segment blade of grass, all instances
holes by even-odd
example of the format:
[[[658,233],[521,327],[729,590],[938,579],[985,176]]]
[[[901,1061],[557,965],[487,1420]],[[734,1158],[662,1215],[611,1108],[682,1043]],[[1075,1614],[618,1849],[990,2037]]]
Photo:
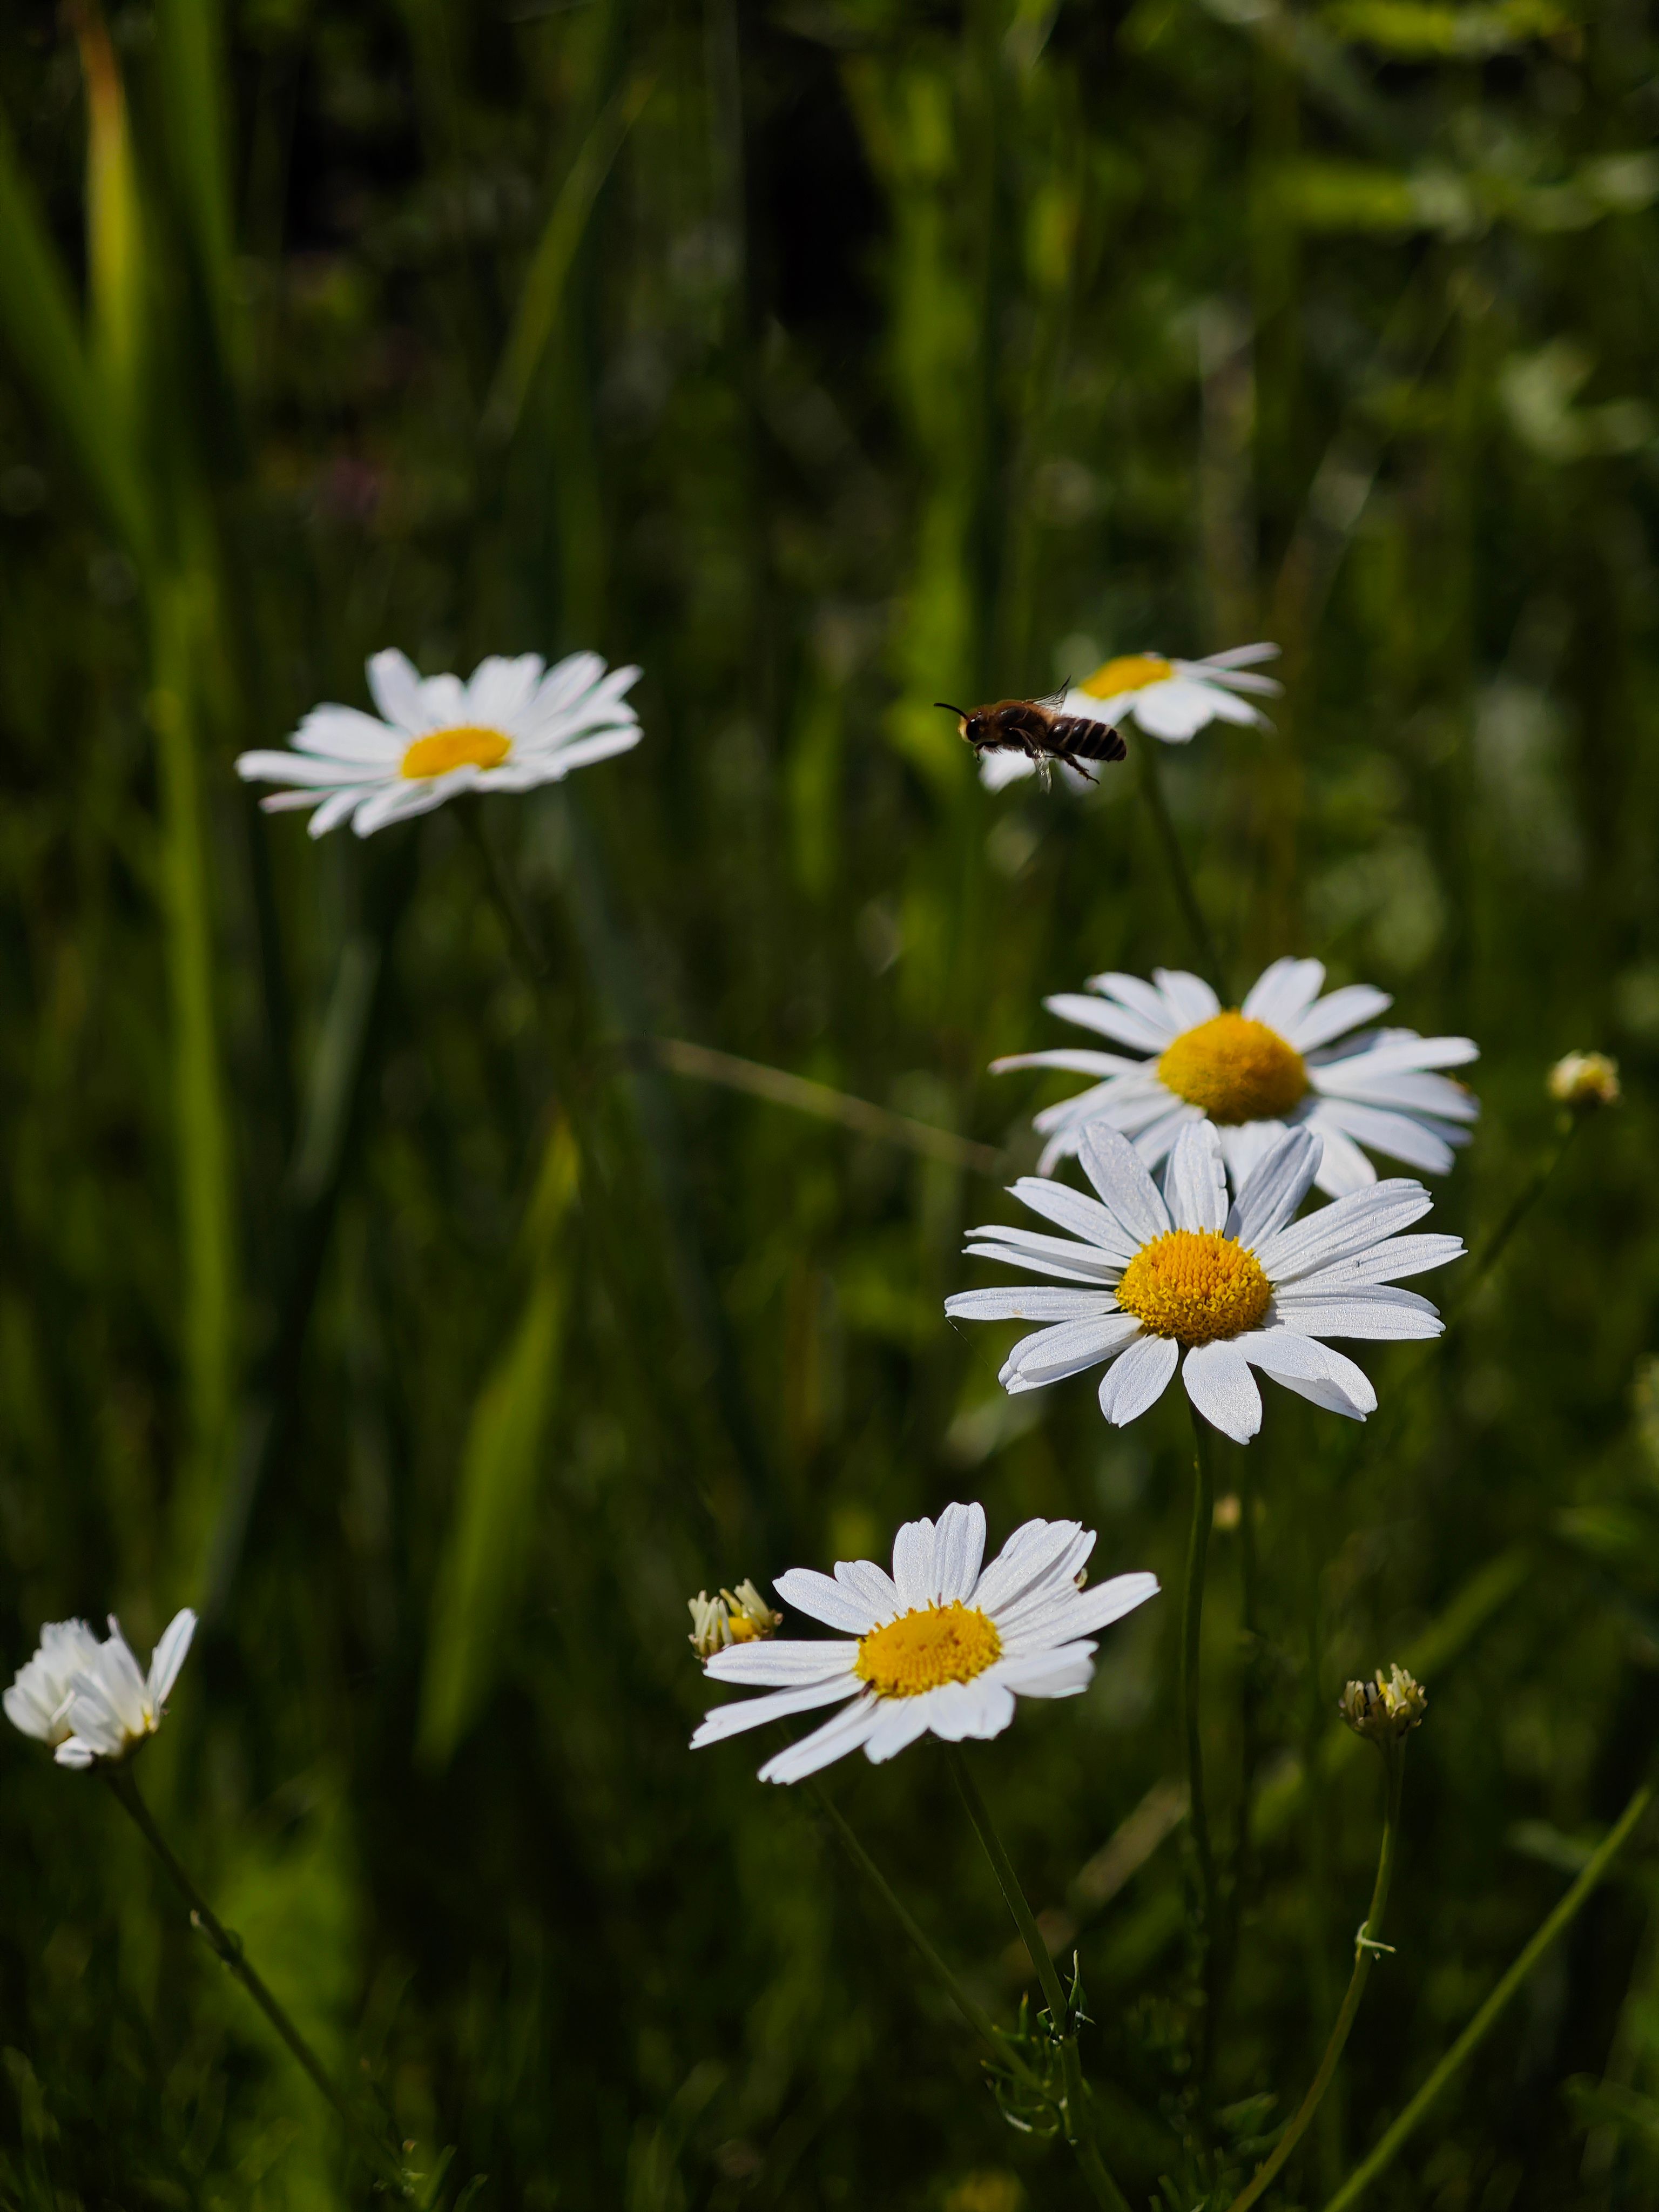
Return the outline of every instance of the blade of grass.
[[[228,79],[224,51],[224,26],[218,0],[160,0],[157,14],[159,60],[169,153],[182,219],[195,256],[198,281],[223,362],[234,359],[233,234],[228,162]]]
[[[462,1456],[453,1516],[434,1595],[417,1735],[417,1755],[429,1769],[445,1765],[488,1695],[520,1589],[546,1431],[556,1394],[569,1272],[565,1224],[577,1197],[579,1154],[568,1122],[561,1118],[549,1139],[527,1225],[533,1251],[532,1280],[516,1328],[475,1402]]]
[[[621,88],[596,118],[558,192],[527,271],[512,325],[482,421],[482,434],[492,443],[506,443],[516,431],[532,381],[545,356],[557,324],[568,281],[592,210],[623,143],[653,89],[654,78],[642,76]]]
[[[8,125],[0,117],[0,327],[52,432],[75,456],[94,500],[134,557],[143,562],[153,535],[138,477],[88,359],[70,286],[21,163]]]

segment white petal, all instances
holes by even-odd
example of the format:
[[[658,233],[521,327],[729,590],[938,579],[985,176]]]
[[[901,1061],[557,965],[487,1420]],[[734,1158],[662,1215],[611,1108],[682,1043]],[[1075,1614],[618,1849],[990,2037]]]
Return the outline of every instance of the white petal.
[[[243,781],[282,782],[299,788],[326,790],[342,784],[362,784],[364,776],[361,764],[347,761],[326,760],[294,751],[252,751],[240,754],[234,763],[238,775]]]
[[[1020,1696],[1050,1698],[1075,1695],[1087,1688],[1094,1673],[1094,1644],[1086,1642],[1066,1644],[1000,1662],[989,1677]]]
[[[547,757],[541,781],[557,781],[575,770],[632,750],[641,743],[643,734],[637,723],[580,738]]]
[[[1160,991],[1170,1018],[1175,1023],[1181,1032],[1206,1023],[1220,1012],[1219,1000],[1210,984],[1188,971],[1174,971],[1160,968],[1153,969],[1153,979]]]
[[[94,1746],[81,1738],[72,1735],[58,1744],[54,1754],[57,1763],[67,1768],[82,1770],[91,1767],[97,1753]]]
[[[856,1604],[867,1606],[874,1620],[879,1624],[894,1619],[906,1608],[891,1577],[875,1563],[863,1560],[836,1562],[834,1578]]]
[[[925,1607],[931,1600],[936,1583],[936,1532],[933,1522],[927,1517],[902,1525],[896,1536],[893,1553],[892,1577],[902,1602],[908,1609]]]
[[[469,719],[466,688],[459,677],[449,672],[421,681],[420,689],[422,706],[434,728],[456,727],[464,724]]]
[[[1168,742],[1186,742],[1215,717],[1217,694],[1200,684],[1176,677],[1149,686],[1134,699],[1133,716],[1143,729]]]
[[[1039,1518],[1025,1522],[1012,1534],[995,1559],[983,1570],[972,1595],[971,1602],[1000,1622],[1031,1592],[1064,1570],[1062,1564],[1084,1532],[1075,1521],[1048,1522]]]
[[[1127,1139],[1116,1132],[1095,1125],[1085,1130],[1079,1141],[1079,1161],[1100,1197],[1138,1246],[1166,1233],[1172,1224],[1168,1209],[1142,1158]]]
[[[1407,1228],[1431,1210],[1432,1202],[1427,1192],[1416,1182],[1395,1177],[1342,1198],[1264,1240],[1256,1252],[1260,1263],[1277,1288]]]
[[[1480,1102],[1462,1085],[1431,1072],[1403,1070],[1372,1070],[1368,1054],[1359,1054],[1309,1070],[1311,1086],[1319,1095],[1377,1107],[1390,1108],[1453,1123],[1473,1123],[1480,1119]]]
[[[987,1258],[1056,1280],[1091,1285],[1103,1291],[1109,1291],[1122,1271],[1119,1264],[1108,1262],[1104,1255],[1089,1253],[1074,1266],[1024,1250],[1018,1244],[999,1242],[969,1244],[964,1249],[969,1255]]]
[[[910,1698],[885,1699],[874,1726],[864,1741],[865,1755],[873,1764],[885,1763],[928,1731],[927,1698],[924,1695]]]
[[[1072,994],[1058,994],[1044,999],[1045,1008],[1060,1018],[1153,1054],[1160,1053],[1172,1042],[1176,1032],[1165,1017],[1156,1021],[1112,1001]]]
[[[939,1602],[965,1601],[978,1579],[986,1541],[986,1522],[982,1505],[952,1503],[941,1513],[936,1534],[937,1574],[936,1595]]]
[[[1310,1291],[1343,1285],[1364,1285],[1386,1283],[1443,1266],[1465,1255],[1462,1239],[1454,1235],[1427,1232],[1392,1237],[1364,1252],[1351,1256],[1320,1271],[1316,1280],[1305,1282],[1298,1288]]]
[[[741,1698],[715,1709],[704,1717],[690,1741],[693,1749],[723,1741],[766,1723],[856,1696],[860,1687],[856,1678],[844,1672],[833,1679],[800,1686],[752,1698]]]
[[[1174,1372],[1179,1352],[1173,1339],[1143,1334],[1112,1364],[1101,1383],[1098,1395],[1103,1415],[1115,1425],[1124,1426],[1146,1411],[1162,1395]]]
[[[1000,1073],[1035,1067],[1045,1068],[1107,1077],[1143,1074],[1148,1063],[1085,1048],[1056,1048],[1041,1051],[1002,1056],[989,1063],[989,1073]]]
[[[1393,1002],[1389,994],[1369,985],[1345,985],[1325,996],[1293,1021],[1285,1034],[1298,1052],[1310,1051],[1379,1016]]]
[[[540,655],[530,653],[511,658],[489,655],[478,665],[466,687],[466,708],[470,719],[481,726],[510,732],[516,720],[527,709],[543,673],[544,664]]]
[[[1159,1594],[1160,1586],[1156,1575],[1146,1571],[1133,1571],[1117,1576],[1079,1593],[1077,1610],[1068,1632],[1073,1636],[1098,1632]]]
[[[1318,960],[1283,957],[1271,963],[1257,981],[1244,1000],[1241,1012],[1246,1018],[1260,1021],[1289,1039],[1290,1030],[1317,996],[1324,981],[1325,967]]]
[[[1364,1370],[1345,1355],[1315,1339],[1283,1328],[1269,1328],[1244,1334],[1234,1340],[1238,1350],[1254,1366],[1324,1408],[1361,1419],[1376,1408],[1376,1390]]]
[[[1328,1196],[1340,1199],[1374,1186],[1377,1181],[1376,1170],[1348,1136],[1322,1119],[1322,1099],[1309,1115],[1309,1125],[1318,1129],[1324,1143],[1316,1185]]]
[[[331,833],[374,794],[374,787],[354,786],[330,794],[317,805],[307,824],[308,836],[316,839]]]
[[[1281,648],[1274,642],[1259,641],[1207,654],[1200,665],[1212,670],[1232,670],[1251,666],[1279,656]]]
[[[1479,1048],[1471,1038],[1450,1036],[1424,1037],[1411,1030],[1386,1030],[1359,1044],[1358,1048],[1316,1063],[1329,1070],[1359,1069],[1390,1073],[1420,1072],[1468,1064],[1480,1057]]]
[[[1052,1237],[1022,1227],[985,1224],[966,1232],[972,1241],[964,1248],[971,1253],[988,1243],[1012,1255],[1018,1254],[1061,1263],[1067,1274],[1097,1275],[1103,1280],[1115,1280],[1135,1248],[1121,1252],[1125,1241],[1121,1231],[1116,1231],[1117,1253],[1095,1244]]]
[[[990,1321],[1017,1319],[1049,1322],[1078,1320],[1099,1316],[1115,1310],[1115,1299],[1109,1289],[1072,1289],[1034,1285],[1028,1286],[1012,1285],[953,1294],[945,1301],[945,1310],[951,1318]]]
[[[374,655],[367,665],[368,688],[384,720],[411,739],[442,725],[432,718],[423,701],[421,682],[412,665],[400,651],[389,649]]]
[[[189,1650],[197,1624],[197,1614],[187,1607],[176,1614],[153,1651],[147,1684],[147,1695],[152,1711],[159,1713],[173,1687]]]
[[[1105,1206],[1062,1183],[1042,1177],[1020,1177],[1012,1188],[1012,1193],[1029,1208],[1124,1263],[1133,1257],[1138,1245]]]
[[[1423,1340],[1438,1336],[1444,1327],[1434,1306],[1413,1293],[1383,1286],[1321,1294],[1316,1290],[1274,1298],[1272,1316],[1285,1327],[1311,1336],[1332,1336],[1374,1340]]]
[[[1370,1148],[1425,1172],[1445,1172],[1453,1165],[1454,1153],[1450,1145],[1431,1127],[1412,1116],[1347,1100],[1326,1098],[1311,1118],[1321,1128],[1334,1128]]]
[[[989,1739],[1004,1731],[1014,1717],[1014,1698],[1012,1691],[989,1674],[967,1683],[947,1683],[928,1692],[920,1701],[927,1706],[927,1726],[933,1734],[948,1741]]]
[[[538,721],[567,712],[602,679],[606,665],[600,656],[588,650],[570,653],[550,670],[543,679],[527,712],[527,719]]]
[[[1246,1443],[1258,1432],[1262,1417],[1261,1399],[1246,1358],[1232,1341],[1218,1340],[1189,1349],[1182,1365],[1182,1376],[1187,1393],[1194,1406],[1212,1425],[1238,1443]]]
[[[304,717],[291,742],[296,749],[337,762],[349,763],[385,774],[395,770],[410,741],[402,733],[356,708],[325,704],[313,709]]]
[[[856,1666],[859,1647],[855,1642],[780,1639],[751,1641],[730,1646],[712,1655],[703,1671],[710,1680],[745,1685],[803,1686],[849,1675]]]
[[[796,1567],[775,1578],[772,1588],[786,1606],[851,1635],[862,1636],[878,1624],[872,1608],[852,1596],[841,1584],[815,1570]]]
[[[1220,1139],[1212,1124],[1204,1121],[1182,1129],[1172,1149],[1164,1188],[1176,1226],[1189,1231],[1221,1231],[1229,1214],[1227,1184]]]
[[[1172,1037],[1188,1024],[1178,1019],[1164,992],[1158,985],[1126,972],[1109,971],[1088,978],[1089,991],[1100,994],[1143,1019],[1153,1033]]]
[[[998,1377],[1006,1389],[1031,1389],[1066,1378],[1121,1352],[1139,1331],[1141,1324],[1136,1316],[1117,1312],[1097,1318],[1063,1324],[1029,1335],[1012,1348]]]
[[[352,821],[353,832],[362,839],[399,821],[435,810],[453,794],[471,786],[474,771],[463,770],[442,778],[404,781],[382,787],[358,805]],[[314,817],[311,832],[319,835]]]
[[[811,1734],[769,1760],[758,1771],[762,1781],[786,1784],[801,1780],[860,1747],[872,1733],[881,1716],[882,1701],[871,1693],[829,1721]]]
[[[1225,1235],[1254,1249],[1261,1241],[1276,1233],[1293,1218],[1312,1185],[1322,1153],[1321,1139],[1305,1126],[1284,1132],[1243,1183],[1225,1222]]]

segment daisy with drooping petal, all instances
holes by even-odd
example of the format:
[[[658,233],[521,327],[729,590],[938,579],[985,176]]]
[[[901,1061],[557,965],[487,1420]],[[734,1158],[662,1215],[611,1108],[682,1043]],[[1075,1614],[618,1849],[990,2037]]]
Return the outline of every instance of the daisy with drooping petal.
[[[349,818],[359,836],[432,810],[464,791],[521,793],[633,748],[641,735],[635,712],[624,696],[641,673],[632,666],[609,672],[598,654],[577,652],[548,670],[539,655],[485,659],[467,684],[451,673],[422,679],[403,653],[388,649],[368,662],[368,685],[381,719],[337,703],[316,707],[305,717],[288,750],[245,752],[235,764],[243,781],[289,785],[260,801],[269,812],[313,807],[308,832],[319,837]]]
[[[56,1747],[73,1733],[68,1716],[74,1676],[98,1665],[99,1640],[86,1622],[77,1619],[45,1624],[36,1653],[17,1673],[0,1700],[7,1717],[22,1733]]]
[[[7,1715],[21,1731],[53,1745],[58,1763],[76,1769],[123,1759],[157,1730],[164,1716],[165,1704],[190,1648],[198,1616],[187,1607],[176,1614],[155,1648],[148,1674],[142,1673],[114,1616],[109,1617],[110,1637],[101,1644],[81,1620],[46,1625],[35,1657],[21,1670],[3,1700]]]
[[[1010,1724],[1017,1696],[1057,1698],[1079,1693],[1093,1676],[1094,1634],[1157,1594],[1152,1573],[1126,1573],[1085,1592],[1078,1584],[1097,1537],[1075,1522],[1030,1521],[1012,1535],[997,1558],[981,1570],[987,1527],[982,1506],[951,1504],[938,1520],[906,1523],[896,1535],[891,1575],[870,1561],[838,1562],[833,1578],[806,1568],[788,1571],[774,1585],[782,1601],[842,1632],[840,1640],[750,1642],[714,1653],[706,1666],[708,1677],[771,1692],[712,1711],[692,1736],[693,1748],[715,1743],[768,1722],[833,1704],[842,1710],[758,1770],[763,1781],[798,1782],[857,1748],[879,1764],[929,1732],[948,1741],[995,1736]]]
[[[1048,1139],[1038,1166],[1042,1175],[1076,1152],[1083,1127],[1101,1121],[1130,1137],[1148,1167],[1158,1168],[1183,1127],[1204,1119],[1216,1125],[1235,1189],[1288,1126],[1307,1125],[1325,1140],[1317,1184],[1333,1197],[1364,1188],[1377,1179],[1362,1146],[1423,1171],[1445,1172],[1480,1109],[1463,1085],[1435,1071],[1472,1062],[1479,1048],[1468,1037],[1424,1037],[1407,1029],[1360,1030],[1392,1003],[1389,994],[1369,985],[1350,984],[1321,996],[1326,971],[1319,961],[1281,958],[1267,968],[1237,1010],[1224,1010],[1212,987],[1189,972],[1154,969],[1152,981],[1115,972],[1088,978],[1087,993],[1049,996],[1048,1010],[1145,1057],[1071,1048],[1008,1056],[991,1063],[994,1073],[1037,1066],[1097,1076],[1094,1087],[1036,1114],[1034,1126]]]
[[[1168,744],[1185,744],[1212,720],[1265,726],[1265,718],[1244,695],[1276,696],[1283,689],[1276,680],[1251,672],[1256,664],[1278,656],[1278,646],[1263,642],[1233,648],[1196,661],[1173,659],[1148,653],[1111,658],[1066,695],[1066,712],[1117,722],[1131,713],[1141,729]]]
[[[1202,1121],[1180,1131],[1170,1158],[1165,1199],[1128,1139],[1098,1123],[1084,1129],[1078,1154],[1098,1200],[1043,1178],[1021,1178],[1012,1194],[1069,1237],[998,1225],[970,1231],[967,1249],[1073,1287],[1009,1286],[956,1294],[945,1302],[952,1318],[1039,1321],[1046,1325],[1014,1346],[999,1378],[1012,1395],[1108,1363],[1098,1398],[1107,1420],[1123,1427],[1158,1401],[1179,1365],[1191,1404],[1213,1425],[1240,1443],[1255,1435],[1263,1412],[1253,1367],[1328,1410],[1362,1421],[1377,1404],[1364,1370],[1322,1339],[1431,1339],[1443,1326],[1433,1304],[1394,1281],[1449,1262],[1464,1249],[1453,1235],[1400,1235],[1430,1209],[1430,1196],[1415,1181],[1389,1180],[1343,1197],[1297,1221],[1293,1217],[1316,1177],[1321,1138],[1305,1127],[1285,1132],[1272,1145],[1230,1206],[1219,1133]]]

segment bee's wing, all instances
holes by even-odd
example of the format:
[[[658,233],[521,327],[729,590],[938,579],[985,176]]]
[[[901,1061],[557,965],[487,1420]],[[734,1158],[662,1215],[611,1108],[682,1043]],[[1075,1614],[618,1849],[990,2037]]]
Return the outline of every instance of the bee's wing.
[[[1071,690],[1071,680],[1069,677],[1061,682],[1056,690],[1036,700],[1033,703],[1050,711],[1059,711],[1062,709]]]

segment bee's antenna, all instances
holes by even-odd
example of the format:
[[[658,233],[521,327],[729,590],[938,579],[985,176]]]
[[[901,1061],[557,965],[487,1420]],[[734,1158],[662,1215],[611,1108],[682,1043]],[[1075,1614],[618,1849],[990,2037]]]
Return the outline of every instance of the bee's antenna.
[[[933,705],[958,716],[959,719],[967,719],[967,711],[950,702],[933,702]]]

